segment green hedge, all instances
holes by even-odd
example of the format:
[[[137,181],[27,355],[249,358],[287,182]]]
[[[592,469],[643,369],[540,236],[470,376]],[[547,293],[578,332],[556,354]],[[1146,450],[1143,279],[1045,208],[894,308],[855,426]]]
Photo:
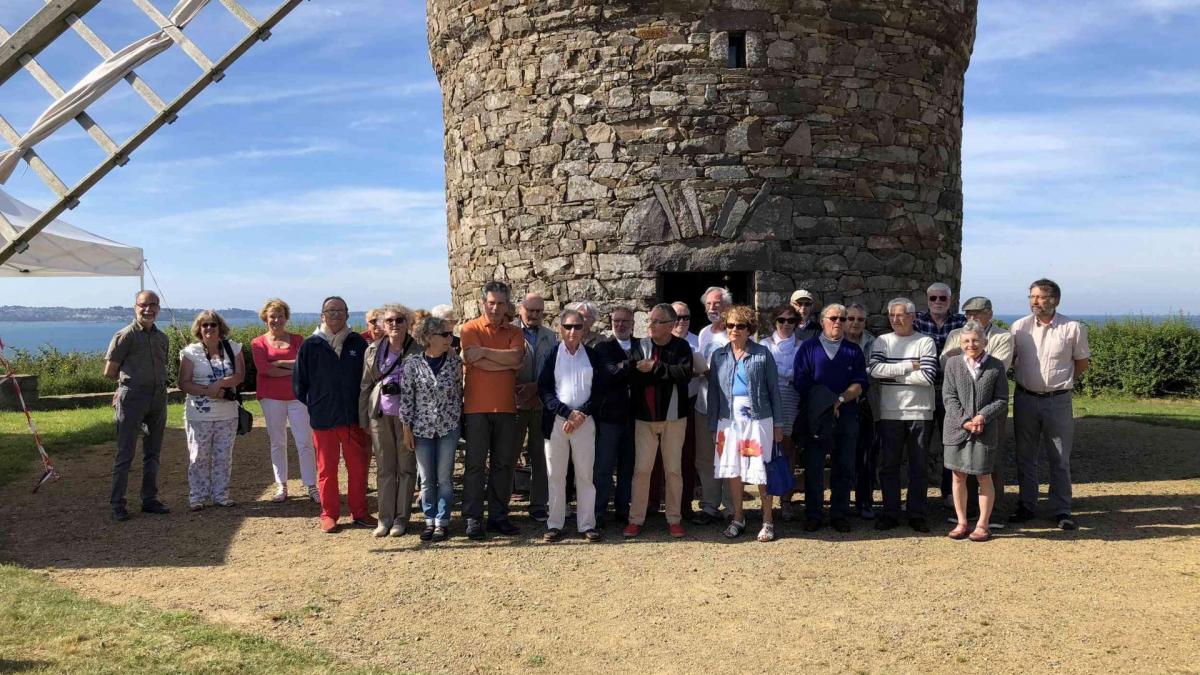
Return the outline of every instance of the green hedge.
[[[1090,364],[1079,384],[1081,390],[1088,395],[1105,394],[1120,394],[1144,398],[1167,396],[1200,396],[1200,329],[1192,325],[1185,316],[1179,316],[1157,324],[1147,319],[1131,319],[1109,322],[1089,330],[1091,354]]]

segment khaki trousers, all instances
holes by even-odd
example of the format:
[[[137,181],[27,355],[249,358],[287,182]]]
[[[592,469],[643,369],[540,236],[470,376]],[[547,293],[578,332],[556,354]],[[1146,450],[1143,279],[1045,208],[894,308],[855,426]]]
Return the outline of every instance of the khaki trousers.
[[[399,417],[386,415],[370,419],[370,433],[376,461],[379,516],[380,521],[390,527],[397,520],[407,523],[411,513],[417,468],[415,451],[405,448],[403,442],[402,423]]]
[[[639,420],[635,421],[635,462],[629,523],[641,526],[645,521],[651,477],[656,457],[661,451],[666,486],[665,495],[666,518],[669,524],[678,524],[681,519],[680,509],[682,494],[682,451],[687,429],[687,417],[673,421],[649,422]]]

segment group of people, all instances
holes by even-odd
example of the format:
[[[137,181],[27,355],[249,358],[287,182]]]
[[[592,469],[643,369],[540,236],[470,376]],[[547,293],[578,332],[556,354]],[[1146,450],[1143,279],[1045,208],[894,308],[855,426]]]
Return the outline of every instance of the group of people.
[[[700,297],[710,325],[694,333],[687,302],[661,303],[650,309],[646,337],[634,337],[634,310],[610,307],[608,337],[594,330],[601,311],[589,301],[569,305],[558,314],[556,331],[545,325],[545,300],[533,293],[514,303],[508,285],[494,280],[482,287],[479,317],[457,326],[450,306],[413,311],[397,303],[370,311],[363,334],[350,330],[348,304],[337,295],[324,299],[319,327],[308,337],[288,333],[289,306],[273,298],[259,312],[267,330],[250,344],[277,485],[272,500],[288,500],[287,426],[296,444],[305,496],[321,504],[321,529],[336,532],[341,514],[337,464],[345,461],[350,521],[380,537],[405,535],[418,483],[424,542],[448,538],[454,496],[451,481],[459,439],[464,441],[461,513],[468,539],[519,533],[508,512],[520,454],[529,473],[529,516],[545,524],[544,541],[562,540],[574,499],[574,529],[588,541],[601,541],[611,512],[629,539],[641,535],[648,513],[663,508],[670,536],[685,537],[684,521],[697,525],[722,524],[727,538],[741,537],[747,526],[743,488],[757,485],[762,505],[758,541],[774,541],[774,496],[784,520],[795,519],[792,489],[772,495],[767,473],[804,467],[804,529],[849,532],[855,515],[886,531],[901,522],[901,465],[908,459],[906,518],[911,529],[928,533],[926,453],[940,452],[943,462],[942,496],[955,512],[950,538],[988,541],[995,526],[992,515],[1003,490],[1001,452],[1009,406],[1008,370],[1016,380],[1013,410],[1020,503],[1008,519],[1019,524],[1036,516],[1038,458],[1050,459],[1050,510],[1057,527],[1073,530],[1069,460],[1072,438],[1071,391],[1089,358],[1086,327],[1057,313],[1061,289],[1047,278],[1029,286],[1030,313],[1006,331],[993,322],[991,300],[973,296],[957,315],[949,285],[930,285],[923,312],[908,298],[894,298],[885,306],[892,332],[875,337],[865,330],[868,310],[860,304],[819,304],[816,294],[802,289],[768,315],[775,325],[759,333],[759,313],[716,286]],[[179,387],[184,390],[190,509],[231,505],[229,478],[245,362],[221,315],[206,309],[192,323],[193,342],[179,353]],[[145,291],[136,297],[135,322],[113,336],[104,373],[120,383],[115,398],[118,440],[111,499],[113,518],[126,521],[126,482],[137,438],[143,436],[142,512],[168,513],[157,497],[158,456],[165,424],[167,337],[155,327],[159,300]],[[368,510],[367,483],[372,450],[377,471],[378,519]],[[828,460],[830,499],[825,513],[825,467]],[[882,511],[875,513],[875,485],[882,491]],[[973,527],[968,516],[972,500],[979,506]]]

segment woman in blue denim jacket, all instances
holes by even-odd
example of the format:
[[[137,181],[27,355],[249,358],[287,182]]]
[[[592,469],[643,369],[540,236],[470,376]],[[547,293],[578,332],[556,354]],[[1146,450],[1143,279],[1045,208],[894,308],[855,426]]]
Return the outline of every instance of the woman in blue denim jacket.
[[[758,328],[754,310],[744,305],[728,307],[722,317],[731,342],[713,353],[709,366],[708,407],[709,431],[715,434],[714,474],[717,479],[726,479],[733,499],[733,519],[724,532],[726,537],[735,538],[742,534],[746,526],[742,502],[743,484],[758,485],[762,506],[763,525],[757,537],[760,542],[772,541],[775,537],[772,518],[772,498],[767,492],[766,463],[771,460],[774,444],[782,441],[784,416],[776,363],[768,348],[749,340]]]

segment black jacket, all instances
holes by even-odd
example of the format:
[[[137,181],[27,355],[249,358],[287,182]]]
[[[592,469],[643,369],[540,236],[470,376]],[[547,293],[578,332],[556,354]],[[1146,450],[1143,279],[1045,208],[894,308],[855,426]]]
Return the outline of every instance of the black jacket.
[[[633,363],[615,338],[599,342],[594,349],[605,373],[603,402],[596,410],[595,417],[598,422],[612,424],[628,424],[632,419],[632,413],[630,397],[630,371],[634,369]],[[630,342],[636,342],[637,338],[632,338]]]
[[[358,401],[367,342],[360,334],[351,331],[344,341],[340,357],[325,339],[316,335],[309,336],[300,347],[293,373],[293,390],[297,399],[307,406],[311,428],[320,430],[350,425],[359,426]]]
[[[630,395],[635,419],[645,421],[665,421],[672,393],[677,394],[678,418],[686,418],[691,414],[692,405],[688,395],[688,385],[693,376],[693,358],[691,346],[684,340],[672,335],[668,343],[660,347],[647,338],[634,339],[629,359]],[[637,362],[650,356],[643,344],[651,344],[650,351],[659,353],[658,359],[651,371],[644,373],[635,368]],[[646,388],[653,388],[655,395],[655,415],[651,414],[646,398]]]
[[[585,415],[593,417],[604,396],[604,370],[601,362],[593,349],[582,344],[592,368],[592,380],[590,397],[586,402],[574,410],[560,401],[557,395],[555,377],[555,368],[559,351],[557,345],[547,356],[538,379],[538,389],[543,408],[541,419],[543,435],[546,440],[551,437],[554,425],[561,419],[565,421],[573,411],[578,410]]]

